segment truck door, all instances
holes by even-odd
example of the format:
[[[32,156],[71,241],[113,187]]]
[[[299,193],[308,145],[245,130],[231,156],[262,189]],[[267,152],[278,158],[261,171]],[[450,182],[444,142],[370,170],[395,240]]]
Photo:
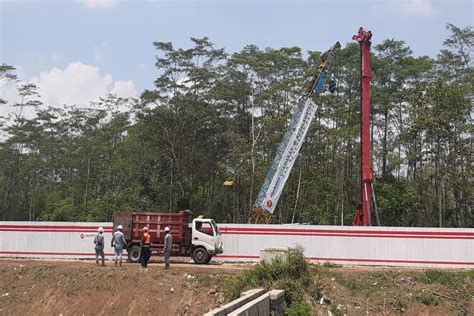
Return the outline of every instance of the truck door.
[[[200,245],[204,246],[208,250],[213,250],[215,246],[215,237],[216,233],[210,220],[201,220],[197,219],[194,221],[193,238],[193,245]]]

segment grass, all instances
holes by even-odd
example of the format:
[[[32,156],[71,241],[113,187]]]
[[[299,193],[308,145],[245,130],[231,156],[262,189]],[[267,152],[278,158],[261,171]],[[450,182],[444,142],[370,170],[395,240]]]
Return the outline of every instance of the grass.
[[[312,315],[313,311],[312,307],[309,304],[305,303],[297,303],[299,304],[294,304],[290,307],[285,310],[285,316],[303,316]]]
[[[313,265],[304,260],[303,249],[298,249],[291,252],[288,263],[277,260],[271,264],[259,263],[244,273],[227,278],[224,290],[229,301],[239,297],[242,292],[251,288],[280,289],[285,290],[285,296],[288,306],[286,315],[313,315],[326,309],[330,310],[333,315],[342,315],[353,312],[358,313],[364,310],[369,312],[408,313],[417,314],[423,308],[428,308],[435,313],[443,314],[450,313],[465,315],[474,312],[470,307],[474,285],[474,270],[455,271],[434,269],[413,271],[409,270],[394,269],[354,271],[342,269],[338,266],[329,262],[318,265]],[[318,304],[323,294],[330,298],[330,306]]]
[[[305,301],[305,297],[313,297],[316,301],[321,295],[319,287],[314,281],[311,272],[310,265],[304,258],[302,248],[296,248],[289,251],[289,257],[287,262],[277,259],[270,264],[262,262],[256,265],[249,270],[239,275],[229,278],[226,285],[227,293],[226,298],[230,301],[239,297],[241,293],[249,289],[261,287],[267,289],[280,289],[285,290],[285,298],[289,307],[286,315],[312,315],[313,311],[312,306]]]
[[[438,298],[434,296],[431,292],[422,292],[421,294],[416,297],[418,301],[425,305],[438,305],[440,302]]]
[[[474,270],[468,270],[456,272],[430,269],[425,271],[419,278],[419,281],[428,284],[438,283],[443,285],[456,286],[461,283],[471,280],[474,280]]]

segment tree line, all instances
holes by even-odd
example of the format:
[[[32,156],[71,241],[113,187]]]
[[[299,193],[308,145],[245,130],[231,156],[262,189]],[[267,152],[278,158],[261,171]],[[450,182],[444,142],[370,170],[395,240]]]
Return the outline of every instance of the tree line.
[[[320,62],[321,51],[303,52],[300,47],[265,48],[249,45],[232,54],[214,45],[209,38],[191,38],[192,48],[175,48],[170,42],[153,42],[156,52],[155,65],[160,74],[154,82],[154,89],[143,91],[139,98],[121,98],[115,95],[107,95],[85,107],[73,104],[55,107],[42,103],[36,85],[17,79],[14,67],[4,64],[0,68],[0,85],[17,84],[19,100],[0,99],[0,104],[15,109],[2,120],[2,138],[0,142],[0,219],[6,220],[110,221],[115,211],[173,211],[189,209],[222,222],[247,222],[258,192],[284,133],[297,101]],[[472,112],[474,79],[472,65],[474,29],[447,24],[450,36],[443,42],[443,48],[435,58],[426,56],[416,57],[404,40],[388,39],[372,47],[372,124],[371,129],[375,195],[382,224],[389,226],[422,226],[473,227],[473,117]],[[330,225],[350,225],[359,199],[360,151],[360,44],[353,42],[345,45],[337,56],[331,73],[338,87],[334,94],[324,93],[316,102],[318,110],[272,219],[275,224],[293,222]]]

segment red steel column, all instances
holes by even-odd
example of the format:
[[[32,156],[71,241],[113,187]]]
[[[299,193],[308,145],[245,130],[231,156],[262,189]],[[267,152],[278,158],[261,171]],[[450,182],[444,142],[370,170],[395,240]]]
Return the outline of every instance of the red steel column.
[[[376,218],[372,218],[372,167],[371,150],[370,127],[370,101],[371,91],[370,93],[371,71],[370,50],[372,33],[360,27],[357,35],[354,35],[352,39],[360,42],[361,60],[361,146],[361,208],[357,210],[353,225],[366,226],[370,226]]]

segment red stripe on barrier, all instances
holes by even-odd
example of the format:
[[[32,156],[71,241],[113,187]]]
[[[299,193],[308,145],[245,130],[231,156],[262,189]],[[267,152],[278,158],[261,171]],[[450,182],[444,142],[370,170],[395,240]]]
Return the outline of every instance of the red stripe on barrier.
[[[383,238],[438,239],[447,239],[474,240],[474,232],[438,232],[388,231],[346,230],[312,229],[290,228],[257,228],[239,227],[235,228],[221,227],[222,234],[233,235],[265,235],[288,236],[319,236],[334,237]],[[0,231],[31,232],[74,232],[91,233],[96,232],[97,226],[64,226],[36,225],[0,225]],[[111,226],[105,226],[105,233],[111,233],[113,231]]]
[[[334,258],[312,257],[305,258],[314,261],[332,261],[355,262],[361,262],[384,263],[406,263],[425,264],[448,265],[474,265],[474,262],[442,261],[407,260],[385,259],[367,259],[359,258],[361,259],[347,258]],[[46,252],[31,252],[9,251],[0,251],[0,254],[6,254],[29,255],[46,255],[69,256],[95,256],[95,253],[68,253]],[[216,259],[220,258],[251,259],[259,259],[259,256],[241,255],[216,255],[215,257]],[[106,253],[105,256],[114,256],[114,254]],[[126,253],[123,254],[125,257]]]
[[[73,229],[77,228],[88,229],[92,229],[97,230],[99,226],[95,226],[90,225],[86,226],[76,225],[67,225],[63,226],[49,225],[0,225],[0,228],[10,228],[23,229],[32,228],[41,229],[39,228],[46,229]],[[101,226],[105,229],[111,229],[114,227],[110,226]]]
[[[379,230],[375,231],[367,230],[352,230],[310,229],[288,228],[255,228],[241,227],[237,228],[229,227],[220,227],[221,233],[228,232],[265,232],[296,233],[332,233],[363,234],[381,234],[404,235],[408,234],[411,235],[449,235],[470,236],[474,237],[474,232],[432,232],[428,231],[424,232],[418,231],[383,231]]]
[[[22,232],[73,232],[92,233],[97,233],[97,229],[72,229],[68,230],[62,229],[53,229],[55,230],[47,229],[20,229],[22,230],[16,229],[6,229],[0,228],[0,231]],[[112,233],[114,231],[110,230],[104,230],[104,232]]]
[[[454,239],[469,240],[474,239],[474,237],[462,237],[440,236],[422,236],[414,235],[416,236],[407,235],[403,236],[397,235],[376,235],[354,234],[355,235],[349,234],[343,234],[333,233],[329,234],[307,233],[295,233],[291,234],[285,233],[261,232],[256,231],[254,232],[226,232],[221,234],[232,235],[263,235],[286,236],[290,237],[293,236],[322,236],[343,237],[362,238],[360,237],[377,238],[404,238],[427,239]]]
[[[306,260],[319,261],[333,261],[356,262],[362,262],[385,263],[410,263],[425,264],[429,264],[450,265],[448,264],[457,265],[474,265],[474,262],[464,262],[452,261],[454,262],[446,261],[434,261],[412,260],[402,260],[380,259],[363,259],[341,258],[333,258],[311,257],[307,257]],[[215,257],[216,259],[221,258],[227,258],[232,259],[230,258],[241,259],[259,259],[259,256],[253,256],[245,255],[247,256],[231,255],[216,255]]]
[[[35,252],[29,251],[31,252],[13,251],[0,251],[0,254],[6,254],[27,255],[47,255],[68,256],[95,256],[95,253],[68,253],[48,252]],[[115,254],[113,253],[105,253],[105,256],[115,256]],[[126,256],[128,252],[124,252],[121,256]]]
[[[411,260],[407,260],[385,259],[363,259],[341,258],[326,258],[310,257],[306,259],[312,260],[323,261],[335,261],[358,262],[364,262],[387,263],[406,263],[429,264],[438,264],[445,265],[449,264],[458,265],[474,265],[474,262],[462,262],[452,261],[454,262],[446,261],[433,261]]]
[[[241,255],[243,256],[229,255],[222,255],[220,254],[213,257],[218,258],[229,258],[246,259],[258,259],[260,258],[259,256]]]
[[[463,236],[474,237],[474,232],[440,232],[418,231],[384,231],[376,230],[378,231],[362,230],[342,230],[320,229],[283,228],[260,228],[236,227],[238,228],[230,227],[221,227],[221,233],[242,232],[240,233],[248,232],[252,232],[256,233],[260,232],[283,233],[295,234],[296,233],[333,233],[356,234],[374,235],[381,234],[388,235],[386,234],[395,235],[440,235],[444,236],[448,235],[457,236]],[[32,229],[63,230],[83,230],[87,229],[96,230],[99,226],[67,226],[37,225],[0,225],[0,229]],[[106,230],[113,230],[112,226],[102,226]]]
[[[286,236],[290,237],[293,236],[315,236],[338,237],[365,238],[363,237],[372,238],[399,238],[422,239],[447,239],[470,240],[474,240],[474,236],[462,236],[456,237],[446,234],[442,234],[434,236],[432,235],[413,235],[409,234],[401,235],[395,235],[383,234],[379,235],[371,234],[360,234],[338,233],[337,231],[333,231],[330,233],[307,233],[299,232],[295,233],[290,231],[288,232],[273,232],[269,231],[263,232],[257,230],[255,231],[246,231],[222,232],[223,235],[263,235]],[[59,233],[61,232],[70,233],[78,232],[83,233],[96,233],[96,229],[80,229],[76,228],[72,229],[4,229],[0,228],[0,231],[11,232],[41,232],[52,233],[50,232]],[[105,230],[106,233],[112,233],[112,230]]]

